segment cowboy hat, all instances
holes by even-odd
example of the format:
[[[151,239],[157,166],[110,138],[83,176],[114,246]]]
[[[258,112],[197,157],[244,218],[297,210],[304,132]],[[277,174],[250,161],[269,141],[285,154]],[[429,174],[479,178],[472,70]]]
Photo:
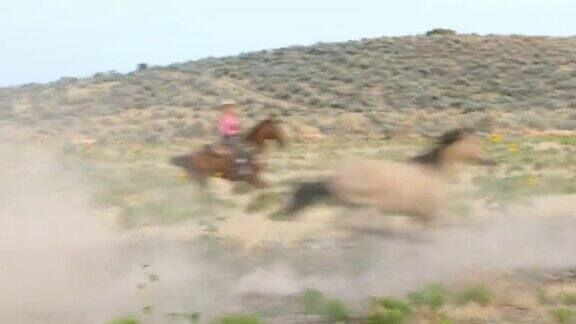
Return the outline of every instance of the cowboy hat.
[[[230,105],[234,105],[237,103],[233,100],[229,99],[222,99],[224,100],[220,100],[219,105],[219,107],[230,106]]]

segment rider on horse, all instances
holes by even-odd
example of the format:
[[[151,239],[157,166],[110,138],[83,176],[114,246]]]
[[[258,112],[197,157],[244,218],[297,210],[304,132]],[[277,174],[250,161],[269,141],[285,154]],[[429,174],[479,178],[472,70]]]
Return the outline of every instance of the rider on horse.
[[[220,106],[221,114],[218,119],[218,132],[222,139],[224,144],[232,149],[238,174],[241,176],[249,174],[250,170],[248,166],[249,154],[242,147],[242,140],[239,135],[240,133],[240,122],[236,110],[236,102],[229,100],[227,100],[222,102]]]

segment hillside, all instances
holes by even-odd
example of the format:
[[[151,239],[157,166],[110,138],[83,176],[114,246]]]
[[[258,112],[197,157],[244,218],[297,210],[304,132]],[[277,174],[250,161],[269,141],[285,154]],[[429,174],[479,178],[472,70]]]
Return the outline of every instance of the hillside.
[[[6,323],[294,323],[429,323],[576,323],[576,216],[576,58],[576,39],[514,36],[438,35],[375,39],[281,49],[156,67],[141,66],[127,75],[107,71],[85,79],[65,78],[54,83],[0,89],[0,168],[3,172],[0,194],[0,248],[2,255],[0,314]],[[222,179],[220,171],[212,173],[205,189],[169,161],[174,157],[202,147],[201,142],[212,140],[216,103],[224,97],[238,100],[248,125],[275,112],[292,138],[286,146],[271,145],[259,158],[266,187],[258,189]],[[301,182],[325,182],[333,197],[334,179],[376,205],[363,207],[322,198],[291,218],[280,217]],[[438,150],[438,167],[401,166],[402,161],[434,149],[427,137],[403,135],[434,135],[460,125],[484,130],[478,146],[469,140]],[[381,161],[383,169],[352,170],[359,175],[348,187],[338,172],[340,161],[353,157]],[[460,166],[453,162],[462,150],[466,156],[497,162],[492,166]],[[402,213],[403,206],[431,207],[429,223]],[[445,209],[437,213],[437,193],[447,192]],[[372,190],[362,190],[361,179],[367,179]]]
[[[232,97],[240,102],[248,119],[261,119],[265,112],[275,112],[288,118],[288,127],[300,134],[313,133],[361,133],[390,134],[406,128],[422,133],[434,133],[456,125],[478,126],[487,130],[494,128],[576,129],[576,62],[573,54],[576,49],[576,38],[556,38],[515,36],[436,35],[369,39],[337,43],[322,43],[307,47],[298,46],[220,58],[210,58],[162,67],[145,68],[126,75],[114,73],[100,73],[88,79],[65,78],[53,83],[0,89],[0,118],[31,126],[44,136],[84,136],[104,141],[162,142],[211,134],[210,121],[213,116],[213,107],[220,97]]]

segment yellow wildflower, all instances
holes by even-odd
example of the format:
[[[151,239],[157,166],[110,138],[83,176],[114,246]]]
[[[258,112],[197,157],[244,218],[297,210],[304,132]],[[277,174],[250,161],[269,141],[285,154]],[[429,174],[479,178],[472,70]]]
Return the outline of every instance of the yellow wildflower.
[[[502,135],[501,135],[497,133],[491,133],[489,137],[490,141],[494,143],[498,143],[502,141]]]
[[[130,196],[125,199],[126,203],[130,206],[137,206],[141,204],[141,199],[139,196],[133,195],[134,196]]]
[[[528,186],[533,187],[537,184],[537,182],[536,177],[532,176],[529,176],[527,180],[527,182]]]
[[[508,143],[507,148],[508,152],[517,152],[519,148],[519,145],[516,143]]]

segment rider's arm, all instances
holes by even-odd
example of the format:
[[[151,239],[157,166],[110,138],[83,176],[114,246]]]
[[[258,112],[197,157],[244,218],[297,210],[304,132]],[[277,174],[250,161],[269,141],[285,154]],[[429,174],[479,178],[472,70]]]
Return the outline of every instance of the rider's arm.
[[[219,124],[219,128],[220,132],[224,135],[234,135],[238,133],[240,129],[240,125],[237,119],[232,117],[224,117],[220,120]]]
[[[227,127],[225,119],[221,117],[221,118],[218,119],[218,125],[217,123],[218,128],[218,132],[222,135],[225,135],[226,133]]]
[[[240,131],[241,127],[240,119],[236,118],[230,124],[230,128],[235,131]]]

